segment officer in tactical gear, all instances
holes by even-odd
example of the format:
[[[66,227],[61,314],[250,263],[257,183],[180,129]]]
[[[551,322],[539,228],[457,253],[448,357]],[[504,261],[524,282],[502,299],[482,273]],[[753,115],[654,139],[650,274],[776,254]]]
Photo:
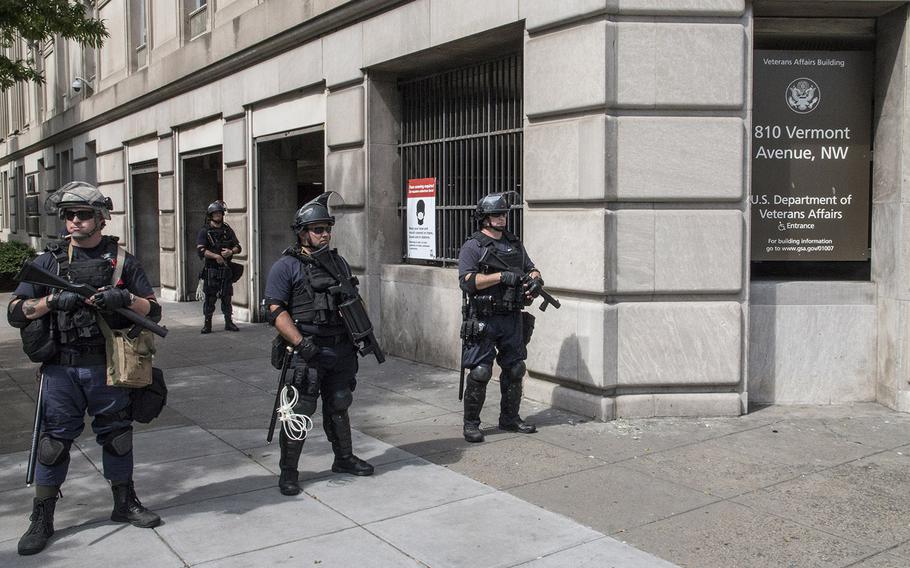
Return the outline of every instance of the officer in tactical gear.
[[[342,301],[337,288],[338,282],[311,255],[328,252],[346,279],[352,277],[349,265],[334,249],[328,250],[335,220],[329,211],[329,199],[336,193],[328,192],[303,205],[296,213],[291,227],[297,237],[297,242],[285,250],[269,271],[264,299],[269,322],[293,349],[288,384],[296,388],[299,394],[299,401],[293,409],[293,413],[313,417],[320,394],[322,401],[323,427],[334,452],[333,472],[365,476],[373,475],[374,467],[353,454],[350,420],[348,410],[352,402],[358,368],[357,349],[342,320],[339,309]],[[283,427],[279,435],[280,457],[279,489],[283,495],[297,495],[301,490],[298,481],[298,461],[305,441],[290,439]]]
[[[215,201],[208,206],[204,225],[197,235],[197,249],[199,256],[205,263],[202,274],[204,297],[203,309],[204,323],[201,334],[211,333],[212,329],[211,325],[217,299],[221,297],[221,309],[224,316],[224,330],[237,332],[240,329],[232,322],[232,312],[233,276],[231,258],[242,251],[241,246],[232,228],[224,222],[226,207],[224,201]]]
[[[54,532],[54,512],[60,489],[67,475],[71,444],[83,431],[85,411],[93,417],[92,428],[98,444],[102,446],[103,473],[111,485],[114,503],[111,520],[149,529],[160,524],[159,516],[145,508],[137,498],[133,484],[133,459],[130,390],[106,385],[105,339],[96,318],[103,318],[112,329],[122,329],[130,326],[130,321],[112,312],[120,308],[127,308],[156,322],[161,319],[161,309],[140,262],[127,252],[116,283],[118,248],[117,239],[101,234],[113,203],[90,184],[77,181],[66,184],[48,198],[45,204],[48,213],[57,213],[66,224],[66,236],[62,243],[49,245],[46,251],[35,260],[35,264],[72,282],[87,284],[100,290],[88,300],[73,292],[56,290],[20,282],[8,307],[8,319],[12,326],[23,330],[43,318],[50,332],[47,336],[40,376],[44,382],[43,419],[37,450],[36,489],[30,526],[18,542],[18,554],[27,555],[41,552]],[[34,342],[24,342],[24,347],[33,359]]]
[[[494,358],[502,370],[500,377],[501,401],[499,428],[510,432],[535,433],[537,427],[523,421],[519,414],[527,348],[534,317],[522,311],[533,296],[533,292],[542,281],[519,238],[507,230],[507,221],[512,202],[518,201],[516,192],[488,194],[478,202],[475,213],[479,228],[464,243],[459,252],[459,282],[465,298],[464,312],[462,368],[469,370],[464,392],[464,418],[463,435],[467,442],[483,442],[484,435],[480,427],[480,413],[485,400],[487,384],[492,375]],[[505,266],[507,270],[491,268],[490,264]]]

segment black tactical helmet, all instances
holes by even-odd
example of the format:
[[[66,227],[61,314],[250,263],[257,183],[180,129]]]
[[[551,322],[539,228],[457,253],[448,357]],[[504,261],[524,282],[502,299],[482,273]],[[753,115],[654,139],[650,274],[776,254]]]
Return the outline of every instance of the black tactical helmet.
[[[295,214],[293,223],[291,226],[295,233],[298,233],[308,226],[315,223],[322,222],[333,226],[335,222],[335,217],[330,214],[329,207],[329,200],[341,198],[336,192],[330,191],[322,194],[300,207]]]
[[[475,217],[478,222],[482,222],[484,218],[490,215],[504,213],[508,213],[514,203],[517,203],[519,198],[517,192],[513,191],[506,191],[508,192],[495,193],[485,196],[478,201],[475,213]]]
[[[213,214],[217,212],[226,213],[227,210],[224,201],[216,200],[209,205],[207,209],[207,216],[211,216]]]
[[[78,207],[91,207],[105,219],[111,220],[110,212],[113,207],[112,201],[109,197],[105,197],[95,186],[81,181],[73,181],[64,185],[46,199],[45,204],[45,211],[49,214],[57,214],[62,220],[65,210]]]

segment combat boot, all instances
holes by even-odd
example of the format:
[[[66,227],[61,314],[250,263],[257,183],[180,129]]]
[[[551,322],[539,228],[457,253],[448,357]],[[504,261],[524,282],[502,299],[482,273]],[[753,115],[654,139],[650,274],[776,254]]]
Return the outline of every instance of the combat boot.
[[[483,442],[485,438],[480,426],[481,422],[480,415],[485,400],[487,383],[468,379],[466,383],[465,391],[463,396],[464,402],[464,419],[463,434],[466,441],[473,443]]]
[[[159,516],[142,505],[136,495],[132,480],[111,482],[114,503],[114,507],[110,519],[115,522],[127,522],[139,528],[152,528],[160,525],[161,521]]]
[[[225,319],[224,328],[227,331],[238,332],[239,328],[234,324],[232,320],[232,316],[228,315],[225,315]]]
[[[514,380],[502,375],[500,379],[501,399],[501,411],[499,419],[499,429],[506,431],[527,434],[535,433],[537,430],[535,425],[527,423],[519,416],[519,410],[523,392],[522,379]]]
[[[37,498],[36,496],[33,500],[33,511],[30,517],[31,524],[18,543],[18,554],[23,556],[36,554],[46,548],[49,538],[55,533],[53,523],[57,497]]]
[[[288,439],[282,427],[279,437],[280,458],[279,463],[280,470],[279,483],[279,489],[282,494],[288,496],[298,495],[302,490],[298,481],[299,476],[298,465],[299,459],[303,446],[303,440],[292,440]]]
[[[353,454],[350,422],[347,410],[335,411],[328,416],[324,417],[324,428],[328,439],[331,443],[335,457],[332,467],[332,471],[338,473],[345,473],[360,476],[371,476],[374,472],[374,467],[366,461],[359,458]]]
[[[201,330],[201,334],[208,334],[212,332],[212,316],[205,316],[204,324]]]

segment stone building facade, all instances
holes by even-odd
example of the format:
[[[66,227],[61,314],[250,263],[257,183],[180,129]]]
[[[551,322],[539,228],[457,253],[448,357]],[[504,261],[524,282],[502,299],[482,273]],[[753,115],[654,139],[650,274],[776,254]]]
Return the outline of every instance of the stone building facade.
[[[98,0],[87,5],[105,19],[112,36],[97,53],[60,41],[13,48],[31,52],[46,70],[45,86],[21,85],[0,95],[0,192],[0,235],[40,247],[61,229],[40,207],[49,191],[73,178],[95,182],[115,203],[109,230],[140,257],[168,300],[189,300],[199,271],[192,244],[208,202],[223,197],[243,249],[244,278],[235,285],[235,315],[255,321],[268,267],[293,237],[287,226],[297,205],[325,189],[339,191],[345,202],[333,241],[352,264],[387,353],[456,369],[461,298],[451,261],[410,262],[406,253],[403,208],[406,177],[434,177],[433,165],[413,169],[408,148],[450,144],[474,135],[439,135],[424,144],[407,144],[414,107],[431,121],[454,116],[431,110],[436,90],[406,98],[403,84],[436,76],[466,84],[457,74],[510,57],[500,78],[486,79],[491,101],[518,112],[519,121],[486,137],[511,135],[503,153],[523,198],[521,235],[562,308],[540,313],[529,351],[527,396],[598,418],[682,415],[740,415],[753,403],[834,403],[874,400],[903,411],[910,410],[908,321],[910,317],[910,148],[907,3],[883,1],[672,0]],[[754,278],[749,248],[754,50],[760,45],[823,47],[831,42],[861,43],[874,53],[870,258],[865,278]],[[447,167],[454,172],[469,154],[458,150]],[[493,187],[482,171],[474,179]],[[501,92],[518,84],[517,97]],[[480,108],[466,104],[463,116]]]

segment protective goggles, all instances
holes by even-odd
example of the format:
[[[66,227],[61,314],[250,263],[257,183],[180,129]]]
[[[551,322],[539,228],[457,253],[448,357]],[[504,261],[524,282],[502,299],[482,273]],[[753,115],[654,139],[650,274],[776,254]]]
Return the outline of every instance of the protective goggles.
[[[312,227],[308,228],[308,231],[316,235],[321,235],[325,233],[332,234],[332,226],[320,226],[318,227]]]

